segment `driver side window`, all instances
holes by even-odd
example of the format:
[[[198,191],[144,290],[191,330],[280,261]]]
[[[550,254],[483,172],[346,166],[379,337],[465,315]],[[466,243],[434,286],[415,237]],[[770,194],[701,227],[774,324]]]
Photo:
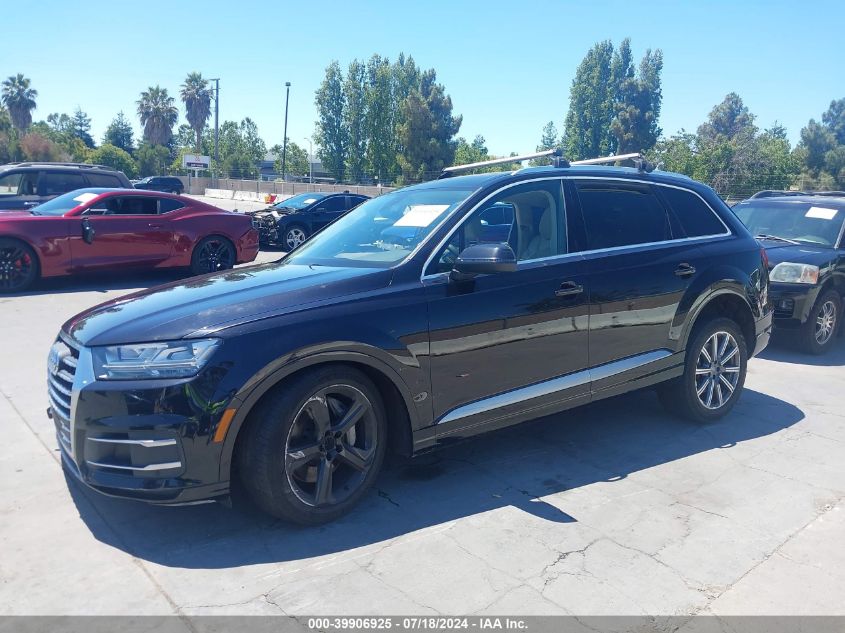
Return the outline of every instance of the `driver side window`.
[[[468,247],[480,243],[507,243],[516,255],[518,261],[529,261],[567,253],[566,223],[561,194],[561,181],[556,179],[518,185],[504,190],[486,202],[461,224],[429,266],[425,274],[450,272],[459,254]]]

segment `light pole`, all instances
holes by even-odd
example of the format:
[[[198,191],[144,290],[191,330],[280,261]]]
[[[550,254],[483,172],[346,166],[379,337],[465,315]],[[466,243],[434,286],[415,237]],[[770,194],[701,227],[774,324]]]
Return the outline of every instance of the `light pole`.
[[[309,144],[309,152],[308,156],[309,170],[309,184],[313,184],[313,149],[312,142],[310,137],[305,137]]]
[[[283,182],[286,181],[286,156],[287,134],[288,108],[289,98],[289,94],[291,83],[289,82],[285,82],[286,90],[285,115],[283,143],[282,170],[282,176]]]
[[[219,78],[215,78],[208,81],[215,81],[215,87],[214,91],[215,97],[215,107],[214,140],[214,149],[215,175],[219,167],[219,155],[218,151],[219,141]]]

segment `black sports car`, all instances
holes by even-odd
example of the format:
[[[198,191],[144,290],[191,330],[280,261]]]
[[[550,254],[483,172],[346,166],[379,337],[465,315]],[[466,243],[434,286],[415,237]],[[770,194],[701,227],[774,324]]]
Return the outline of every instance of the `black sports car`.
[[[845,199],[828,196],[805,195],[797,196],[750,199],[734,206],[733,210],[766,249],[769,258],[770,280],[770,296],[773,304],[776,329],[795,331],[805,351],[817,354],[824,353],[832,347],[839,332],[845,292],[845,250],[843,246],[843,233],[845,229]]]
[[[268,208],[250,213],[253,217],[253,226],[259,230],[261,244],[279,245],[288,250],[296,248],[310,236],[369,198],[363,195],[347,193],[333,194],[319,192],[309,192],[298,194],[279,202]]]

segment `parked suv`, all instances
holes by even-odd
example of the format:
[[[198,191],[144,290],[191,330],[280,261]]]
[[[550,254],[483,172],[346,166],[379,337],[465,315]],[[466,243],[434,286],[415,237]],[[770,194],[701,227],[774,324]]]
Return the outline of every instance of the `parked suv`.
[[[182,182],[178,177],[170,176],[150,176],[134,182],[134,188],[139,189],[165,192],[180,195],[184,192],[184,186]]]
[[[312,235],[369,198],[365,196],[347,192],[336,194],[317,192],[309,192],[295,195],[279,202],[267,209],[251,212],[254,227],[259,230],[260,239],[263,244],[277,244],[288,250],[296,248]]]
[[[0,166],[0,211],[29,209],[60,195],[77,189],[88,188],[131,188],[132,186],[124,173],[105,166],[77,163],[42,163],[29,162],[25,163],[14,163]]]
[[[767,345],[772,322],[764,251],[712,189],[682,176],[610,167],[538,167],[503,173],[457,176],[408,187],[369,200],[331,224],[278,262],[181,281],[104,303],[67,321],[48,357],[51,410],[67,468],[87,485],[106,494],[161,503],[182,503],[228,495],[235,481],[269,514],[309,525],[335,519],[359,501],[376,478],[387,450],[410,456],[464,438],[640,388],[658,386],[661,400],[673,411],[699,422],[713,421],[730,412],[742,392],[748,359]]]

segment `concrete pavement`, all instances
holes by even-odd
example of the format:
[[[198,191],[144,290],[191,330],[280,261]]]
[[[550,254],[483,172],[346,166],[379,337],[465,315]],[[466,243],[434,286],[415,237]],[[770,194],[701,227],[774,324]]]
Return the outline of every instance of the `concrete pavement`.
[[[650,392],[632,394],[520,426],[425,457],[415,464],[390,467],[357,511],[336,523],[315,529],[292,527],[247,510],[230,510],[217,504],[165,509],[100,497],[63,476],[52,423],[45,415],[46,354],[61,323],[83,308],[135,289],[170,280],[174,275],[151,274],[117,278],[53,281],[25,295],[0,297],[0,423],[5,439],[0,464],[0,614],[627,614],[845,614],[845,461],[845,342],[829,356],[814,359],[775,345],[750,363],[746,391],[734,412],[719,424],[700,426],[668,417]],[[261,253],[265,262],[280,255]]]

